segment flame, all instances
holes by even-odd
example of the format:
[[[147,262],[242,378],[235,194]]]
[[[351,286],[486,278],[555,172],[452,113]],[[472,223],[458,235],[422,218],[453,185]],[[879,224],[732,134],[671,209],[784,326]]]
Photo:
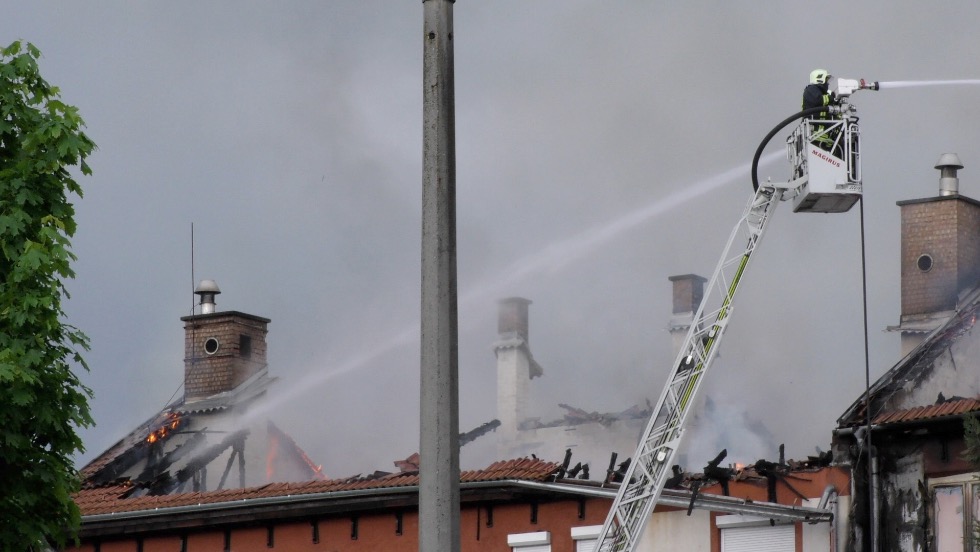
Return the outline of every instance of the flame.
[[[269,434],[268,449],[266,459],[266,474],[267,482],[273,482],[275,475],[275,465],[278,458],[279,446],[279,435],[271,432]]]
[[[173,412],[168,413],[166,422],[157,429],[150,432],[146,439],[146,443],[153,444],[167,437],[172,432],[176,430],[180,427],[182,420],[178,414]]]

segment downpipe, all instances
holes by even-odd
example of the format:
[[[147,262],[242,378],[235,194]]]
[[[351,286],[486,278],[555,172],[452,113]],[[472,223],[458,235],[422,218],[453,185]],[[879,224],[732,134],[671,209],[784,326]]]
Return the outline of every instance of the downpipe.
[[[817,508],[823,510],[829,510],[832,516],[830,521],[831,543],[831,552],[837,552],[841,550],[840,545],[840,537],[838,527],[838,517],[839,505],[838,498],[839,494],[835,486],[831,484],[826,486],[818,504]]]
[[[872,525],[871,529],[872,545],[872,552],[880,552],[881,548],[880,543],[880,490],[879,461],[874,446],[869,446],[869,459],[871,467],[871,489],[872,493],[871,502],[871,509]]]
[[[869,516],[871,552],[881,552],[880,533],[880,494],[881,485],[879,469],[880,467],[879,460],[876,454],[876,447],[870,444],[870,432],[866,426],[855,429],[847,429],[835,430],[835,434],[842,435],[852,434],[859,449],[859,453],[866,452],[868,456],[869,474],[870,479]],[[852,476],[851,480],[852,490],[852,496],[856,496],[854,485],[854,479]],[[878,426],[872,426],[872,430]]]

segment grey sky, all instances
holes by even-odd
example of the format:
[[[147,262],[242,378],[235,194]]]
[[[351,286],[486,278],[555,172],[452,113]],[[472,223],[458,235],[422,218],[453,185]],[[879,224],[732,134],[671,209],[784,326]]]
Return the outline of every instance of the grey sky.
[[[0,43],[22,37],[42,48],[42,73],[80,110],[98,150],[78,204],[77,273],[68,315],[92,340],[90,384],[97,427],[83,433],[90,458],[166,404],[182,380],[182,317],[191,309],[190,225],[196,229],[196,278],[215,278],[222,290],[217,306],[270,317],[270,368],[281,390],[303,389],[275,415],[331,476],[373,471],[417,450],[419,255],[421,179],[421,2],[366,0],[318,2],[56,2],[1,1]],[[560,401],[589,410],[616,411],[658,395],[672,354],[665,327],[670,313],[670,275],[694,272],[709,276],[751,190],[748,173],[563,260],[510,277],[557,243],[571,247],[638,210],[748,162],[767,131],[797,110],[809,70],[821,66],[840,76],[884,80],[980,79],[977,35],[980,13],[974,2],[682,2],[550,0],[459,0],[455,5],[459,266],[460,308],[461,428],[468,429],[494,418],[496,298],[517,295],[530,298],[532,351],[546,372],[533,391],[540,416],[558,417]],[[759,420],[793,458],[827,447],[834,420],[864,388],[859,215],[796,215],[784,204],[756,256],[719,360],[705,389],[725,416]],[[861,92],[854,97],[862,122],[872,373],[878,375],[898,360],[898,338],[881,330],[899,318],[898,200],[936,195],[939,180],[933,165],[942,152],[957,152],[964,163],[961,192],[980,198],[980,86]],[[766,166],[762,175],[785,180],[789,168],[781,161]],[[751,461],[776,451],[754,450],[729,460]]]

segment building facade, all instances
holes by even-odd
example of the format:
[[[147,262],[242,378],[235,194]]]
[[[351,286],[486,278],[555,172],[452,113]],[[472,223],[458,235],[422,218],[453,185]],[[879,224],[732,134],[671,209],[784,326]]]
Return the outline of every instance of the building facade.
[[[965,552],[977,549],[975,534],[980,513],[980,469],[964,457],[964,417],[980,412],[980,331],[975,327],[980,308],[980,202],[960,194],[956,170],[963,168],[955,154],[945,154],[936,166],[941,172],[939,196],[899,202],[902,213],[902,307],[900,323],[888,329],[902,333],[902,358],[844,412],[833,435],[835,460],[853,466],[854,498],[848,551]]]

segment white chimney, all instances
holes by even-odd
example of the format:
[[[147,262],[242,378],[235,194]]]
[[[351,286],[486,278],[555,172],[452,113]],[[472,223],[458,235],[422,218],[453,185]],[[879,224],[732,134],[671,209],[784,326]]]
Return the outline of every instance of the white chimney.
[[[499,300],[498,339],[492,346],[497,360],[497,417],[500,421],[502,454],[516,442],[520,424],[526,419],[529,396],[529,380],[542,374],[540,366],[535,362],[530,352],[528,341],[529,328],[528,317],[528,306],[532,301],[519,297],[513,297]]]

